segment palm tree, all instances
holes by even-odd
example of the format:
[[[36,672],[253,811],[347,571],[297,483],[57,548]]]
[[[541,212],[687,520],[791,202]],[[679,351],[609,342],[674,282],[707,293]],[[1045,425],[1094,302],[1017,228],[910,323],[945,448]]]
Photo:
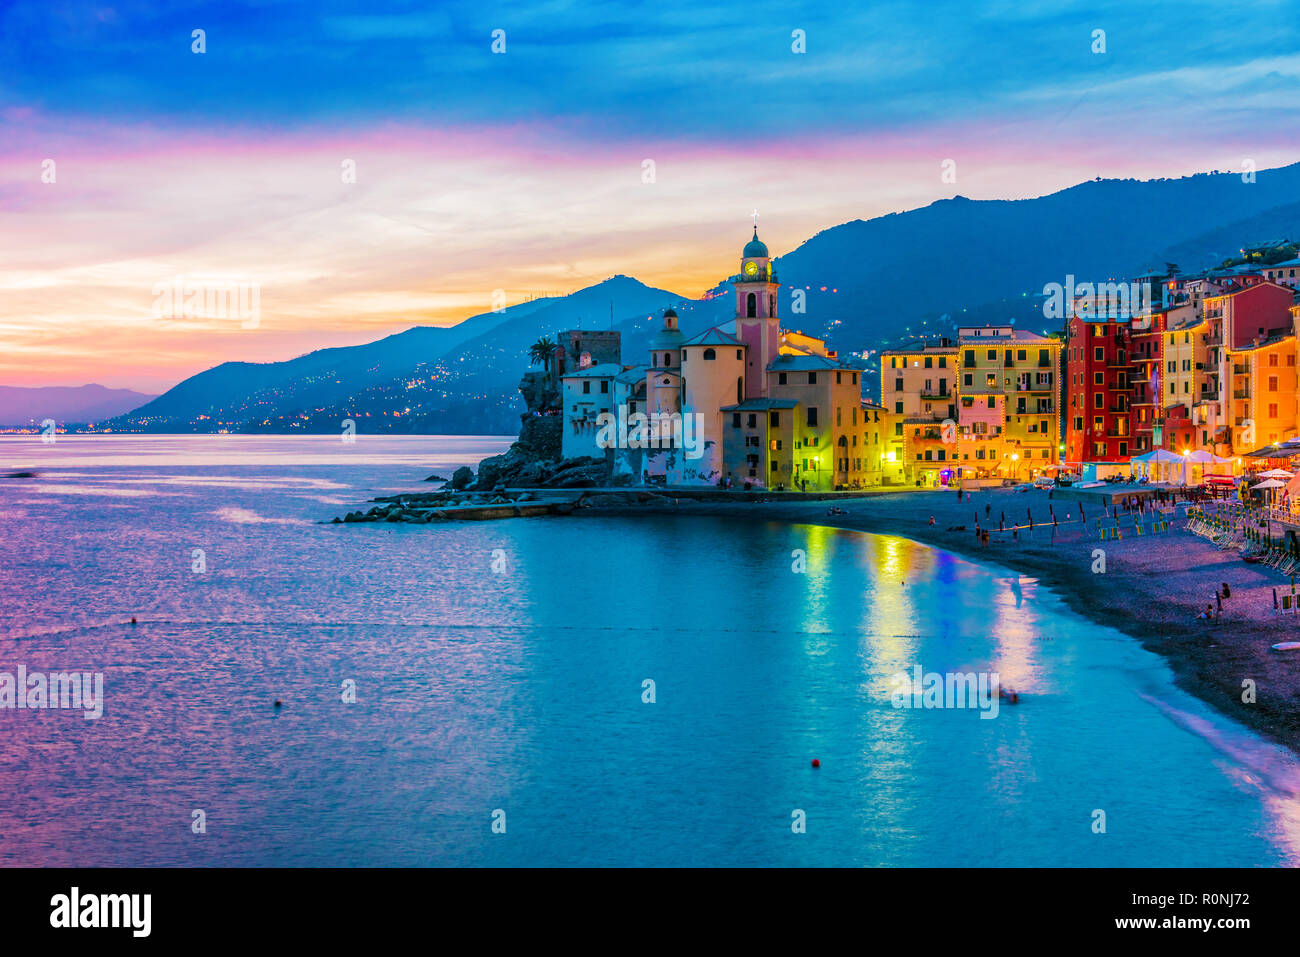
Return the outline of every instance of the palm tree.
[[[554,342],[548,336],[543,336],[530,346],[528,350],[530,365],[541,365],[545,367],[550,360],[555,348]]]

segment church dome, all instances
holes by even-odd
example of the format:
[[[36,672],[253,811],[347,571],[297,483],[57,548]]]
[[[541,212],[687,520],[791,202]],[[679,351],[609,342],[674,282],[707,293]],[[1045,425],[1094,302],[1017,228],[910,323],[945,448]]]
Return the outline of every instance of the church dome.
[[[742,255],[745,258],[767,258],[769,255],[768,249],[764,243],[757,238],[756,226],[752,240],[745,245]]]
[[[660,329],[651,342],[651,349],[654,351],[679,350],[686,337],[677,329]]]

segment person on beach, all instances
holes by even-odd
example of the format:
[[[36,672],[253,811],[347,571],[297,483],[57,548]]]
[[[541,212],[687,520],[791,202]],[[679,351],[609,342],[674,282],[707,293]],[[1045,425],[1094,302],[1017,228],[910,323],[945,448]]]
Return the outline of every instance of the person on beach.
[[[1213,606],[1208,604],[1207,605],[1206,610],[1200,613],[1197,617],[1198,620],[1208,620],[1212,618],[1213,610]]]
[[[1228,583],[1223,582],[1221,587],[1222,597],[1225,599],[1230,597],[1230,589]]]

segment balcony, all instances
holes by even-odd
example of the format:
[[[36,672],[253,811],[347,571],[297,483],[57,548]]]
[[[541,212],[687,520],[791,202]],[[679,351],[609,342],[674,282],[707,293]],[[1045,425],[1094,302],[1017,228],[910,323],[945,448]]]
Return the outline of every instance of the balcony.
[[[1234,363],[1232,366],[1232,375],[1249,375],[1249,366],[1244,364],[1238,364]]]
[[[1250,395],[1248,390],[1233,390],[1233,399],[1249,399]]]

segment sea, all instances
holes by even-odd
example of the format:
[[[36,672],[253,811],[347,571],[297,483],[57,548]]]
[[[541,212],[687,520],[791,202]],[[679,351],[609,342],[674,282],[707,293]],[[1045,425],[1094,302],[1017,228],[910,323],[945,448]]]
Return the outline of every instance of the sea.
[[[1108,626],[1081,618],[1035,579],[900,538],[770,521],[655,512],[627,517],[574,516],[422,525],[330,522],[377,496],[437,487],[424,480],[505,450],[509,437],[106,436],[0,437],[0,473],[33,472],[0,483],[0,865],[97,866],[1264,866],[1300,864],[1300,768],[1295,757],[1177,689],[1163,660]],[[19,674],[100,676],[96,707],[17,707]],[[1018,700],[989,695],[914,695],[927,676],[992,676]]]

